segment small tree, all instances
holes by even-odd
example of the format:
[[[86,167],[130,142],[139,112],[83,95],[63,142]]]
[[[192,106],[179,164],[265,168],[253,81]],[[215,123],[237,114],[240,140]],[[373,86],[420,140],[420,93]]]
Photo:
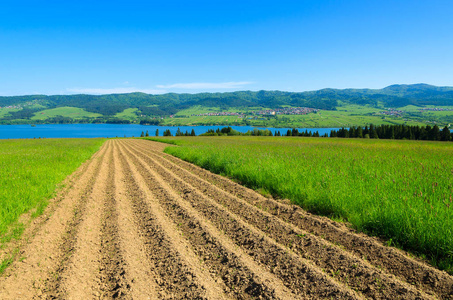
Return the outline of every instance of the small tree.
[[[349,129],[349,137],[351,138],[355,138],[357,133],[356,129],[354,128],[356,127],[351,126]]]
[[[441,134],[441,140],[444,141],[450,141],[451,138],[451,134],[449,128],[446,126],[445,126],[442,131]]]
[[[358,126],[360,127],[358,127],[356,133],[357,131],[357,138],[363,138],[363,131],[362,127]]]
[[[192,136],[196,136],[194,129],[192,129],[191,132],[190,136],[191,135]]]
[[[430,140],[440,140],[441,137],[440,130],[437,124],[436,125],[435,124],[431,130],[430,135]]]
[[[156,129],[155,136],[159,136],[159,129]]]
[[[140,137],[144,137],[144,132],[142,130]]]
[[[374,124],[370,124],[369,135],[371,139],[377,139],[379,138],[376,130],[374,126],[372,125]]]
[[[149,137],[149,134],[147,129],[145,136],[148,137]]]

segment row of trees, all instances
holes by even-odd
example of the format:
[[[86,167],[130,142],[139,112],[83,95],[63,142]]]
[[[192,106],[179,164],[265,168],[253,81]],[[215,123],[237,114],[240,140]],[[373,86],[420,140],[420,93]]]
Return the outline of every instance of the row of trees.
[[[224,128],[210,129],[205,133],[201,134],[201,136],[282,136],[320,137],[354,138],[390,139],[430,140],[441,141],[451,141],[453,136],[446,125],[441,131],[437,125],[432,126],[421,126],[393,125],[385,125],[377,126],[372,125],[363,127],[358,127],[342,128],[338,130],[332,130],[330,134],[320,135],[318,131],[313,132],[308,130],[300,131],[295,128],[287,130],[286,134],[283,134],[279,131],[273,132],[267,129],[263,130],[255,129],[242,133],[233,129],[229,126]],[[189,133],[188,130],[184,133],[178,128],[175,136],[196,136],[194,129]],[[165,136],[173,136],[168,128],[163,134]],[[149,135],[147,130],[146,133],[142,132],[142,137]],[[159,131],[157,128],[155,135],[159,137]]]
[[[424,126],[410,126],[402,124],[403,125],[385,125],[375,126],[371,125],[364,128],[358,127],[342,128],[338,130],[332,130],[329,137],[352,138],[397,139],[420,140],[448,141],[452,140],[452,135],[448,127],[446,125],[442,130],[435,124],[432,128],[430,125]]]
[[[315,131],[313,134],[312,131],[305,130],[305,132],[299,132],[298,129],[293,128],[292,130],[288,130],[286,134],[286,136],[295,136],[312,137],[320,137],[320,135],[318,131]],[[326,134],[321,137],[328,137],[328,135]]]
[[[191,132],[190,134],[187,130],[184,134],[180,129],[181,128],[178,128],[176,133],[175,136],[196,136],[194,129],[191,130]]]
[[[149,133],[147,130],[145,134],[142,130],[140,137],[149,137]]]
[[[278,131],[273,132],[267,129],[262,130],[255,128],[244,133],[235,130],[230,127],[225,127],[221,129],[219,128],[215,130],[210,128],[206,133],[200,135],[205,136],[235,136],[239,135],[244,136],[294,136],[317,137],[321,137],[318,131],[314,132],[314,133],[310,131],[300,132],[296,129],[288,130],[285,135]],[[326,133],[323,137],[329,137]]]
[[[269,129],[264,130],[254,129],[251,132],[250,130],[244,133],[235,130],[228,126],[228,127],[214,129],[210,129],[206,132],[199,136],[240,136],[238,135],[247,136],[274,136],[274,135]],[[194,128],[190,133],[188,131],[182,132],[179,127],[174,136],[196,136]],[[169,129],[166,129],[163,134],[163,136],[173,136]],[[281,136],[281,134],[278,130],[275,134],[277,136]],[[156,136],[160,135],[158,129],[156,131]]]
[[[262,130],[255,128],[244,133],[235,130],[228,126],[221,129],[210,129],[205,133],[200,135],[205,136],[240,136],[238,135],[245,136],[273,136],[274,134],[269,130],[268,129]],[[279,131],[275,134],[277,135],[281,135]]]
[[[194,129],[191,129],[193,130],[189,133],[187,130],[184,134],[179,127],[175,135],[176,136],[196,136]],[[163,136],[168,137],[173,136],[170,130],[168,129],[167,129],[163,132]],[[145,134],[143,131],[141,137],[148,137],[149,135],[148,131],[147,130]],[[155,136],[159,136],[159,129],[156,129]]]

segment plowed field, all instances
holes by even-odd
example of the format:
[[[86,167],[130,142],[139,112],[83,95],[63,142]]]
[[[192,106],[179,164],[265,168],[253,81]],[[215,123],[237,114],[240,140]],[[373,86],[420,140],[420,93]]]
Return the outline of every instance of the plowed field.
[[[93,158],[72,175],[66,188],[24,234],[17,258],[0,278],[0,299],[60,298],[69,299],[117,298],[128,299],[323,299],[453,299],[453,277],[407,255],[399,250],[385,246],[377,240],[355,232],[344,225],[325,218],[312,215],[289,203],[264,197],[227,179],[163,153],[164,145],[144,140],[109,140]]]

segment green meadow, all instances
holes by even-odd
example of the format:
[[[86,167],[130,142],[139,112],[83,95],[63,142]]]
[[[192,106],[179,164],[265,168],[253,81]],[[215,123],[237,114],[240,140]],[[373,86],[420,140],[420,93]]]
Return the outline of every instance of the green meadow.
[[[128,108],[123,111],[119,113],[115,114],[115,117],[120,119],[134,121],[138,119],[138,117],[136,113],[138,109],[136,108]]]
[[[49,118],[58,116],[69,117],[74,119],[78,119],[86,117],[89,118],[95,118],[103,115],[100,114],[89,112],[81,108],[71,107],[59,107],[57,108],[49,109],[40,111],[35,113],[35,115],[30,119],[33,120],[44,120]]]
[[[245,125],[242,118],[235,116],[188,116],[184,117],[164,118],[160,125],[165,126],[188,126],[207,125],[205,124],[214,125],[222,125],[226,124],[233,125]]]
[[[9,115],[10,112],[15,112],[20,110],[18,109],[12,109],[4,108],[0,108],[0,118],[2,118],[8,115]]]
[[[35,139],[31,140],[0,140],[0,245],[11,238],[19,235],[22,228],[17,219],[34,208],[34,215],[40,215],[50,199],[54,195],[59,185],[65,178],[76,170],[82,163],[90,158],[100,147],[105,139]]]
[[[277,137],[179,137],[165,140],[180,145],[179,147],[167,147],[166,152],[219,174],[225,175],[264,194],[270,194],[276,197],[290,199],[295,203],[312,212],[348,222],[358,230],[385,238],[390,244],[403,248],[428,259],[435,265],[453,273],[453,144],[444,142],[340,139],[325,138]]]
[[[364,105],[344,105],[338,106],[336,110],[322,110],[317,113],[312,113],[304,115],[253,116],[249,115],[246,119],[236,116],[192,116],[198,114],[202,114],[218,112],[234,112],[249,113],[252,111],[263,110],[266,108],[236,108],[222,109],[219,107],[210,107],[196,106],[180,111],[172,118],[164,118],[160,124],[165,126],[209,125],[248,125],[258,127],[284,127],[307,128],[336,128],[356,126],[365,126],[370,124],[379,125],[391,125],[404,124],[412,126],[426,126],[428,120],[444,120],[446,125],[449,122],[440,114],[419,113],[415,116],[406,116],[402,117],[377,114],[383,111],[382,109]],[[408,112],[419,112],[414,108],[410,107],[406,107]],[[447,114],[453,115],[451,112],[443,112]]]

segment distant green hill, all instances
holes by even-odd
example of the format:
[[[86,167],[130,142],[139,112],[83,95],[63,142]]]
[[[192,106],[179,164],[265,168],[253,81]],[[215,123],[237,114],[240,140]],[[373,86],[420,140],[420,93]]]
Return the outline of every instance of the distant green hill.
[[[289,106],[296,107],[307,107],[330,111],[336,111],[349,105],[356,105],[374,108],[395,108],[409,106],[423,107],[428,106],[453,106],[453,87],[440,87],[424,84],[392,85],[382,89],[326,89],[304,92],[262,91],[242,91],[223,93],[178,94],[174,93],[155,95],[139,93],[100,95],[35,95],[4,97],[0,97],[0,123],[5,124],[37,123],[41,122],[52,123],[95,122],[125,123],[129,122],[156,123],[169,116],[196,107],[214,108],[218,111],[225,111],[267,108],[276,109]],[[448,113],[447,119],[441,122],[448,122]],[[171,124],[177,125],[178,121]]]

